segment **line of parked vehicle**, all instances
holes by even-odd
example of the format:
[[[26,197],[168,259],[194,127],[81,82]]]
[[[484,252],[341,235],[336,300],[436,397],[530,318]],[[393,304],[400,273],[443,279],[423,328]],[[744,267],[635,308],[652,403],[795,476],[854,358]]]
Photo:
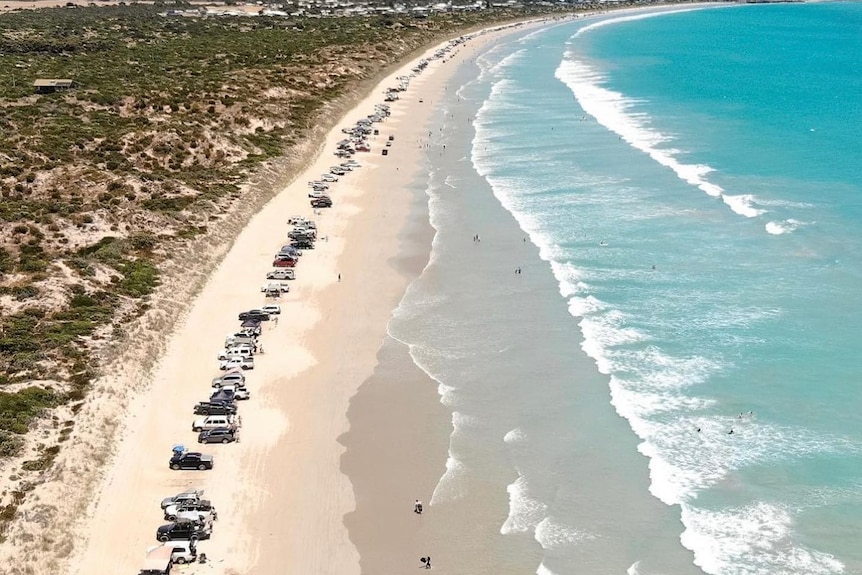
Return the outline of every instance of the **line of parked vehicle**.
[[[267,303],[263,306],[238,314],[239,330],[225,337],[224,348],[217,355],[220,370],[225,372],[211,381],[212,390],[208,400],[197,403],[192,410],[197,417],[190,426],[201,444],[239,442],[241,423],[237,402],[250,399],[250,393],[246,385],[246,372],[254,369],[254,356],[264,351],[259,339],[262,332],[262,323],[273,319],[277,323],[281,310],[280,305]],[[197,542],[211,537],[214,522],[219,518],[216,510],[200,489],[191,489],[163,499],[161,504],[164,520],[170,522],[157,528],[156,538],[161,545],[149,548],[141,575],[168,575],[174,563],[206,562],[205,553],[198,554]],[[265,275],[267,282],[261,289],[267,299],[278,298],[291,290],[286,282],[296,279],[295,268],[304,250],[312,250],[317,239],[317,227],[314,221],[299,216],[289,218],[288,223],[292,228],[287,235],[290,241],[279,249],[272,262],[273,269]],[[371,151],[367,136],[380,134],[372,125],[390,116],[389,104],[376,104],[374,113],[360,120],[352,127],[342,129],[351,137],[338,143],[335,155],[348,158],[358,151]],[[328,188],[349,172],[362,166],[356,160],[347,160],[308,184],[313,189],[309,194],[311,208],[332,207]],[[169,463],[170,470],[213,470],[214,456],[187,450],[183,445],[176,445]],[[423,59],[413,69],[413,75],[399,77],[399,87],[386,90],[386,101],[398,99],[396,93],[406,89],[411,78],[425,69],[429,62]],[[459,40],[435,54],[436,58],[443,57]],[[390,147],[395,137],[388,136],[385,146]]]
[[[250,392],[246,384],[246,372],[254,369],[255,354],[264,352],[261,342],[262,323],[280,315],[281,309],[279,304],[267,304],[260,308],[238,314],[239,329],[225,337],[224,348],[216,354],[219,368],[224,373],[212,379],[209,398],[196,404],[192,410],[196,416],[191,425],[191,430],[196,433],[199,444],[219,443],[226,444],[239,442],[241,425],[238,402],[250,399]],[[167,575],[173,565],[207,560],[205,554],[198,554],[197,542],[211,538],[214,523],[219,516],[210,501],[203,498],[203,490],[192,489],[164,499],[161,504],[166,523],[156,529],[156,538],[162,545],[148,548],[142,575]],[[169,463],[170,469],[206,471],[214,468],[214,456],[186,449],[184,445],[175,445]],[[268,280],[295,279],[295,274],[292,270],[274,270],[266,275]],[[273,282],[279,294],[289,291],[279,282]]]

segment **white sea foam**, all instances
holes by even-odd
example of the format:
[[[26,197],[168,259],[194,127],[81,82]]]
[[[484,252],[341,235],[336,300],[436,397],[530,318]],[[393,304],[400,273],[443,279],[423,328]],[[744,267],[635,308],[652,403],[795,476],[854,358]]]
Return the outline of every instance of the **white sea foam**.
[[[504,438],[504,442],[510,445],[516,445],[524,443],[526,440],[526,435],[521,428],[514,428],[505,434]]]
[[[766,231],[770,234],[775,235],[780,235],[792,232],[801,226],[808,224],[791,218],[783,221],[770,221],[765,226]]]
[[[569,525],[564,524],[551,516],[546,516],[535,528],[534,538],[541,544],[544,550],[552,550],[564,548],[574,545],[583,540],[596,538],[593,535],[582,532]]]
[[[458,460],[450,453],[446,463],[446,470],[436,485],[431,498],[431,505],[454,502],[460,499],[464,494],[460,487],[464,482],[464,477],[467,472],[466,467],[462,462]]]
[[[681,13],[696,10],[696,8],[675,8],[670,10],[665,10],[654,12],[641,12],[634,14],[618,17],[603,19],[583,27],[578,30],[574,36],[578,37],[589,31],[605,26],[626,22],[667,15],[673,13]]]
[[[640,561],[637,561],[631,565],[626,571],[626,575],[641,575],[640,571],[639,570]]]
[[[759,201],[752,194],[728,195],[722,187],[706,178],[714,169],[708,165],[684,163],[677,158],[682,152],[662,146],[672,141],[671,137],[653,128],[648,115],[634,111],[639,101],[603,87],[604,77],[587,64],[577,59],[573,52],[568,51],[556,71],[556,77],[570,88],[583,110],[634,148],[644,153],[661,165],[670,169],[681,179],[713,197],[719,197],[735,213],[750,218],[762,215],[766,210],[754,207]],[[649,14],[605,21],[582,29],[576,36],[588,29],[608,23],[654,16]]]
[[[501,534],[529,532],[534,532],[539,523],[546,517],[548,509],[547,505],[529,496],[529,490],[526,478],[522,475],[506,488],[509,495],[509,513],[507,518],[500,530]]]
[[[808,575],[837,575],[845,572],[845,566],[833,556],[794,544],[791,537],[793,519],[790,513],[782,507],[764,502],[760,502],[744,507],[712,511],[697,508],[691,505],[682,505],[682,519],[687,528],[681,536],[681,543],[695,554],[695,563],[708,573],[714,575],[768,575],[804,573]]]
[[[582,317],[607,309],[608,305],[591,295],[583,297],[573,297],[569,299],[568,309],[570,314],[576,317]]]
[[[546,567],[544,563],[541,563],[537,569],[536,574],[537,575],[559,575],[553,571],[547,567]]]
[[[749,194],[737,195],[730,195],[724,194],[721,199],[736,213],[745,217],[752,218],[764,214],[767,210],[756,208],[754,206],[756,199],[753,195]]]

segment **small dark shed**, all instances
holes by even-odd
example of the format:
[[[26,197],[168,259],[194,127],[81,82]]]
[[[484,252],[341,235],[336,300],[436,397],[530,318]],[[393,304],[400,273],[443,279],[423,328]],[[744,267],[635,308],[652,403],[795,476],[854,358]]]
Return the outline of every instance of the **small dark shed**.
[[[76,85],[72,79],[36,79],[33,85],[36,93],[44,94],[53,93],[57,91],[68,90],[74,88]]]

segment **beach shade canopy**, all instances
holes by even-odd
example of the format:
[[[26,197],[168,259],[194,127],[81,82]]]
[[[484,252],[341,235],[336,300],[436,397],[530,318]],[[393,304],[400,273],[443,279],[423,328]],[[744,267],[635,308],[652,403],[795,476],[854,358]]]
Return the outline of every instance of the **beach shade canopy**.
[[[186,448],[181,444],[175,444],[172,448],[172,452],[178,454],[180,454],[186,451]]]
[[[249,320],[244,320],[241,325],[241,327],[246,328],[250,328],[259,327],[261,324],[260,320],[259,320],[247,319]]]

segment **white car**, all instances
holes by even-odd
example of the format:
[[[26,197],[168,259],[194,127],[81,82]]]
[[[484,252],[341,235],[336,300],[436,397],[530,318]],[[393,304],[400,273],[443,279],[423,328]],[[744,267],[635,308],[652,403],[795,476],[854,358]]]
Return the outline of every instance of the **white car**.
[[[349,160],[340,165],[347,167],[345,166],[349,166],[353,169],[359,168],[361,167],[361,163],[355,160]]]
[[[244,387],[245,383],[245,376],[239,371],[232,371],[220,377],[214,378],[211,383],[212,387],[217,389],[226,386]]]
[[[231,357],[220,362],[219,369],[225,371],[238,368],[240,369],[247,370],[254,369],[254,359],[251,357]]]
[[[262,308],[265,312],[271,315],[278,315],[281,313],[281,309],[279,305],[275,304],[269,304]]]
[[[165,541],[161,546],[154,546],[147,549],[147,555],[160,547],[167,547],[172,549],[171,559],[173,563],[182,564],[195,562],[197,556],[196,541],[180,540]]]
[[[326,190],[318,190],[316,189],[311,192],[308,195],[309,198],[320,198],[328,196]]]
[[[337,166],[346,171],[352,171],[352,167],[345,162]]]
[[[228,346],[220,352],[217,357],[218,360],[226,360],[233,357],[252,357],[254,353],[253,345],[243,344]]]
[[[326,173],[325,173],[321,175],[320,180],[324,182],[329,182],[329,183],[338,181],[338,177],[332,174]]]
[[[230,427],[238,425],[238,422],[236,416],[230,415],[210,415],[202,418],[195,419],[192,425],[192,431],[197,432],[224,427]]]
[[[339,166],[335,166],[330,168],[330,173],[335,174],[333,175],[343,176],[347,173],[346,172],[345,170]]]

